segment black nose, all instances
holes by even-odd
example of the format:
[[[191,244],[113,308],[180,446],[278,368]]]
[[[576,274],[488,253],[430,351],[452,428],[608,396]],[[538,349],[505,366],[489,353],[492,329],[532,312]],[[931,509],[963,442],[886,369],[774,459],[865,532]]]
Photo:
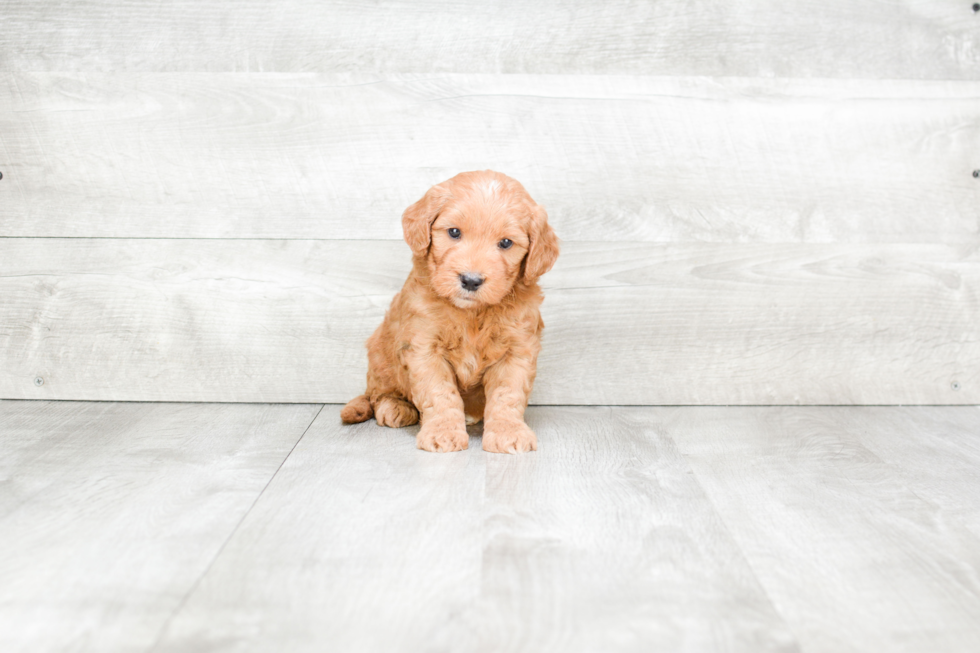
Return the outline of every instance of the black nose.
[[[468,291],[475,291],[484,283],[484,279],[481,275],[470,273],[464,273],[459,275],[462,287]]]

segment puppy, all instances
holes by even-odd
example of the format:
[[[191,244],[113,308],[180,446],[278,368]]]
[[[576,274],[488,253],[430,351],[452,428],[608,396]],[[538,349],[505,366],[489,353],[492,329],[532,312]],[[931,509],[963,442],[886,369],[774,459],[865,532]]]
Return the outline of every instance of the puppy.
[[[537,438],[523,418],[534,380],[543,324],[539,310],[543,297],[536,280],[553,266],[559,254],[559,241],[547,221],[546,211],[532,199],[519,182],[503,174],[489,171],[463,173],[433,187],[401,216],[404,236],[413,253],[413,268],[401,291],[395,296],[382,324],[367,341],[369,364],[366,393],[350,401],[340,413],[344,423],[359,423],[373,416],[381,426],[400,427],[421,423],[416,446],[435,453],[456,451],[468,448],[466,425],[484,420],[483,449],[490,452],[513,453],[537,450]]]

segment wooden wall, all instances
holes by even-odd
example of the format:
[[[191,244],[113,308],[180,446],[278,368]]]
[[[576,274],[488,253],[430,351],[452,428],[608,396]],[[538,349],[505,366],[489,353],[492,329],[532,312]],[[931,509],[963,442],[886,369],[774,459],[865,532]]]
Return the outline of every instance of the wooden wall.
[[[342,402],[362,390],[366,361],[363,344],[408,271],[410,251],[400,240],[400,212],[431,185],[463,170],[491,168],[516,176],[545,207],[564,242],[563,256],[544,280],[546,334],[534,404],[813,404],[980,403],[980,181],[971,174],[980,168],[980,14],[962,2],[834,0],[800,5],[768,1],[292,3],[32,3],[10,0],[0,8],[0,387],[7,398],[313,402]]]

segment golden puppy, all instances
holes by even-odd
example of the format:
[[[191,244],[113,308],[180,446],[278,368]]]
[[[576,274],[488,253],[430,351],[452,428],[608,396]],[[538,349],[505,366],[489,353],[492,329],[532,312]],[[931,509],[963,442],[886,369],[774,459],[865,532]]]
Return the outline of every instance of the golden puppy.
[[[550,226],[544,208],[535,203],[518,181],[494,171],[465,172],[437,185],[402,214],[403,234],[413,253],[413,269],[403,287],[394,298],[382,324],[367,341],[369,364],[366,393],[350,401],[340,414],[344,423],[358,423],[375,416],[379,424],[395,428],[422,422],[416,446],[427,451],[446,452],[468,448],[467,424],[484,420],[483,447],[486,451],[515,453],[537,449],[536,436],[522,419],[534,381],[543,325],[538,308],[543,298],[536,280],[553,266],[559,253],[558,240]]]

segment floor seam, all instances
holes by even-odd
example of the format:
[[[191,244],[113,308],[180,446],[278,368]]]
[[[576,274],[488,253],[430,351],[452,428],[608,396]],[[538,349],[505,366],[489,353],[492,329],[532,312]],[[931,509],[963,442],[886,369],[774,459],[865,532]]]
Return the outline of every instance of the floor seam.
[[[152,645],[147,649],[147,653],[153,653],[159,646],[174,619],[184,607],[189,599],[197,590],[203,580],[208,574],[215,563],[220,557],[228,544],[233,538],[242,525],[298,445],[315,422],[326,404],[322,404],[315,415],[265,484],[226,538],[202,572],[181,599],[162,626]]]
[[[741,557],[763,595],[776,616],[780,619],[787,632],[791,634],[797,647],[797,652],[803,652],[805,648],[798,632],[790,623],[783,611],[772,596],[768,587],[763,583],[755,566],[749,556],[735,536],[725,516],[705,487],[696,468],[691,462],[691,456],[683,451],[680,445],[670,434],[665,432],[666,437],[674,444],[675,450],[687,466],[704,497],[722,527]]]

